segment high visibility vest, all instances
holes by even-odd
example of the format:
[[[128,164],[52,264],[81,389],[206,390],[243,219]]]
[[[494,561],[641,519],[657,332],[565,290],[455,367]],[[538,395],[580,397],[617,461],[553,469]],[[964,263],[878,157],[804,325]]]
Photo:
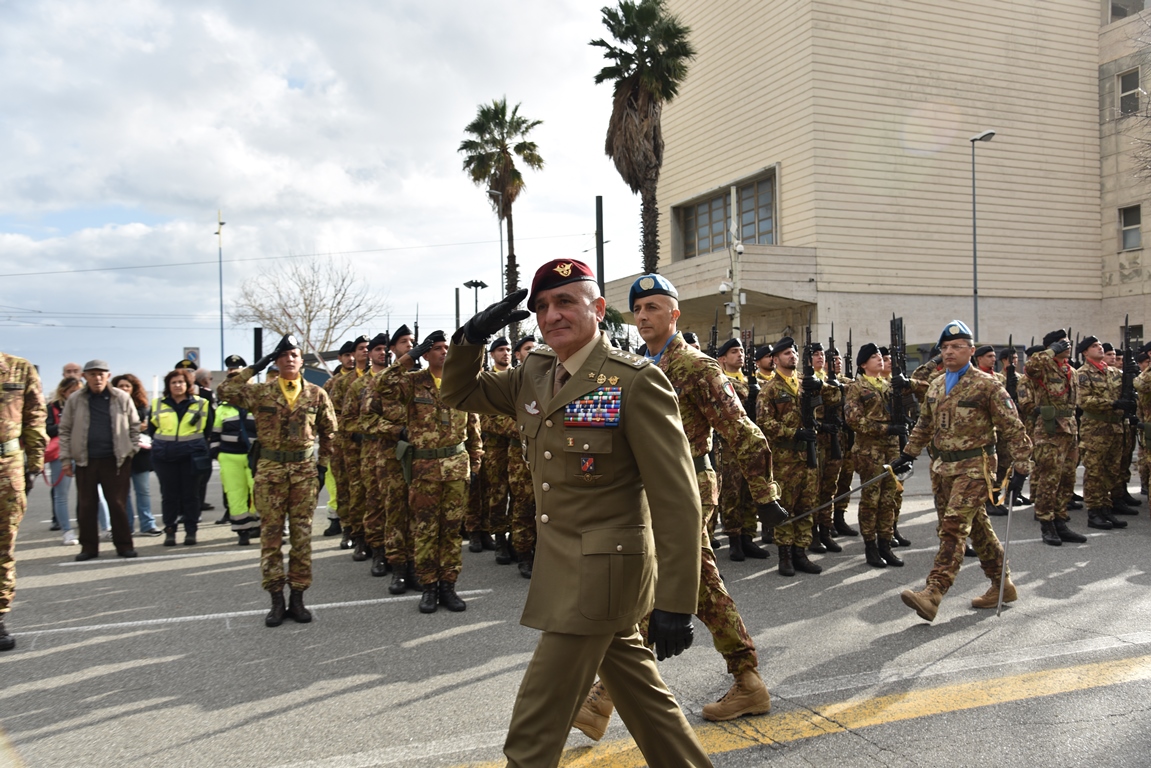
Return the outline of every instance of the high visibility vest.
[[[157,427],[152,440],[176,442],[192,440],[197,438],[204,439],[209,410],[209,401],[192,395],[190,404],[182,419],[175,410],[161,398],[154,401],[151,421]]]

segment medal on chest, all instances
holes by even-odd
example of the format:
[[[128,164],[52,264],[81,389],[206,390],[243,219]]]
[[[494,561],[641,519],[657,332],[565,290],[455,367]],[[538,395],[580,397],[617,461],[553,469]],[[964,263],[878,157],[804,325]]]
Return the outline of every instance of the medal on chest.
[[[619,427],[622,386],[602,386],[565,406],[564,426],[595,427]]]

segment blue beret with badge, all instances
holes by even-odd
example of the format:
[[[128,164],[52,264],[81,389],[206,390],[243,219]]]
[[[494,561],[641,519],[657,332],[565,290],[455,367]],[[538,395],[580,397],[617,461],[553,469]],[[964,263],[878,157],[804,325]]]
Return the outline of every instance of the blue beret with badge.
[[[629,309],[634,309],[635,303],[637,299],[653,295],[666,295],[678,299],[678,292],[669,280],[658,274],[646,274],[640,276],[632,285],[629,294]]]
[[[953,340],[962,339],[973,340],[973,335],[969,327],[961,321],[956,319],[948,323],[944,328],[939,338],[938,343],[941,347],[944,342]]]

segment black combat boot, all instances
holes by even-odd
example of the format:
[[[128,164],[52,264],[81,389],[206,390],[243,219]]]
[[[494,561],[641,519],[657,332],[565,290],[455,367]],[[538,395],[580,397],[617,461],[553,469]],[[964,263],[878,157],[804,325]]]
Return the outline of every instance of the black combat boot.
[[[0,652],[11,650],[15,647],[16,643],[15,638],[9,633],[5,627],[4,622],[0,619]]]
[[[747,558],[743,549],[744,538],[741,534],[729,534],[729,560],[736,562],[742,562]]]
[[[438,603],[438,584],[434,582],[423,586],[422,594],[418,608],[421,613],[429,614],[436,612]]]
[[[747,558],[756,559],[766,559],[770,556],[768,552],[755,543],[751,534],[742,534],[739,538],[743,553]]]
[[[1118,498],[1113,495],[1113,500],[1111,508],[1111,513],[1114,515],[1138,516],[1139,510],[1129,505],[1124,501]]]
[[[407,563],[396,563],[393,568],[392,579],[388,589],[389,594],[396,595],[404,594],[408,590],[407,573]]]
[[[329,519],[329,525],[323,532],[323,536],[328,537],[338,535],[342,532],[342,528],[338,518]]]
[[[1113,528],[1112,522],[1105,513],[1106,509],[1088,509],[1088,527],[1104,530],[1109,530]]]
[[[274,627],[282,625],[285,616],[286,608],[282,589],[271,591],[271,609],[265,618],[265,625],[268,627]]]
[[[964,558],[976,558],[978,554],[969,540],[965,542],[964,549]]]
[[[1014,495],[1012,506],[1027,506],[1033,504],[1033,499],[1024,495],[1021,491]]]
[[[406,581],[407,579],[407,587],[409,591],[422,591],[423,588],[417,577],[414,561],[409,561],[407,564]]]
[[[892,550],[889,542],[885,541],[881,538],[877,544],[878,553],[887,566],[900,567],[904,566],[904,561],[896,555]]]
[[[530,580],[532,576],[534,564],[534,551],[528,551],[519,553],[518,569],[522,577]]]
[[[251,529],[245,529],[237,532],[238,538],[238,546],[250,546]]]
[[[789,545],[782,545],[778,547],[779,562],[778,567],[778,572],[781,576],[790,577],[795,576],[795,570],[792,561],[792,553],[793,547]]]
[[[372,548],[372,563],[370,572],[373,577],[383,577],[389,572],[390,568],[386,560],[384,546]]]
[[[1128,526],[1127,522],[1116,517],[1112,508],[1103,508],[1101,511],[1104,517],[1109,520],[1113,529],[1122,529]]]
[[[792,563],[795,570],[811,574],[818,574],[822,572],[822,567],[808,559],[807,554],[804,547],[798,546],[792,546]]]
[[[859,535],[858,530],[853,528],[847,524],[844,518],[846,510],[837,510],[833,511],[833,525],[837,533],[841,536],[855,537]]]
[[[876,540],[865,540],[865,557],[866,563],[870,566],[878,568],[886,568],[887,564],[880,554]]]
[[[289,598],[288,607],[285,615],[298,623],[308,623],[312,621],[312,614],[304,605],[303,598],[304,590],[291,589]]]
[[[812,540],[806,549],[809,551],[816,554],[823,554],[827,552],[827,550],[818,534],[819,534],[819,525],[813,525],[812,534]]]
[[[345,526],[342,530],[343,535],[339,547],[342,550],[347,550],[353,548],[354,544],[353,538],[351,534],[351,529]]]
[[[491,534],[486,531],[480,531],[480,538],[483,549],[489,551],[496,551],[497,546]]]
[[[366,561],[371,558],[371,549],[367,544],[365,536],[362,533],[354,538],[354,547],[352,559],[357,562],[361,562]]]
[[[911,542],[900,534],[897,523],[893,523],[892,546],[905,547],[911,546]]]
[[[828,552],[837,553],[842,552],[842,547],[834,540],[831,526],[824,525],[820,525],[818,529],[818,535],[821,542]]]
[[[495,558],[496,563],[502,565],[508,565],[514,560],[510,548],[507,535],[502,532],[495,534],[496,553]]]
[[[1062,539],[1057,530],[1054,521],[1050,520],[1041,520],[1040,522],[1042,541],[1046,544],[1052,546],[1061,546]]]
[[[469,543],[468,548],[470,552],[475,553],[482,552],[484,549],[480,531],[472,531],[469,535]]]
[[[986,512],[990,516],[1007,516],[1009,512],[1006,506],[992,504],[989,500],[984,502]]]
[[[439,604],[443,606],[451,612],[462,612],[466,610],[466,603],[456,594],[454,582],[440,581],[438,587],[438,594]]]
[[[177,545],[176,535],[177,529],[174,527],[164,527],[164,537],[163,546],[169,547]]]
[[[1126,506],[1135,507],[1139,507],[1142,502],[1130,494],[1129,490],[1125,483],[1119,488],[1118,500]],[[1117,497],[1113,492],[1113,500]]]
[[[1083,497],[1079,494],[1073,492],[1071,501],[1067,505],[1067,510],[1076,510],[1084,508],[1083,501]]]
[[[1055,528],[1061,540],[1065,542],[1076,543],[1086,543],[1086,536],[1072,530],[1067,525],[1067,521],[1056,518],[1054,522]]]

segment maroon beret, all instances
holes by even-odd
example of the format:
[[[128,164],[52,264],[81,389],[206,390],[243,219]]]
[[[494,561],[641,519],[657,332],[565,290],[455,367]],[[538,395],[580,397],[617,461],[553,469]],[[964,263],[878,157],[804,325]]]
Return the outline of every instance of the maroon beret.
[[[540,292],[578,281],[597,281],[590,267],[586,264],[577,260],[569,259],[556,259],[546,263],[537,270],[532,283],[526,306],[529,311],[535,311],[535,299]]]

